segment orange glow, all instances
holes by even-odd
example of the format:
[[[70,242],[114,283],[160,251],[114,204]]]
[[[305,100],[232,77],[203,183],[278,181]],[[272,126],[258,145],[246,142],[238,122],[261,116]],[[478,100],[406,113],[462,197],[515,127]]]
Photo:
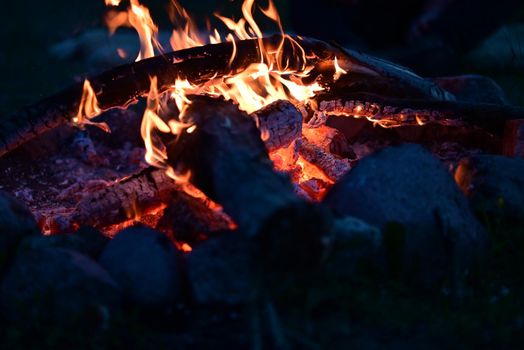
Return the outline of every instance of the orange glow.
[[[296,40],[285,34],[279,14],[273,1],[269,0],[266,8],[255,7],[255,0],[244,0],[241,6],[242,15],[238,20],[215,14],[227,31],[223,32],[209,26],[207,34],[199,30],[188,12],[175,0],[170,0],[169,15],[174,27],[170,40],[170,44],[173,50],[183,49],[226,41],[231,43],[231,54],[228,65],[232,66],[238,54],[236,40],[258,39],[258,62],[251,64],[241,71],[233,71],[220,77],[217,76],[197,86],[181,76],[175,79],[166,94],[178,107],[178,115],[159,117],[160,103],[156,77],[151,77],[151,85],[141,127],[141,134],[144,141],[146,152],[145,159],[151,165],[164,169],[188,194],[206,200],[213,209],[220,210],[220,206],[211,203],[205,195],[189,184],[191,175],[189,171],[181,173],[167,164],[166,150],[159,137],[162,133],[178,136],[184,133],[193,133],[197,128],[186,115],[187,108],[191,103],[188,95],[201,95],[220,96],[237,104],[239,109],[251,113],[279,100],[287,100],[297,104],[306,104],[319,92],[324,89],[318,82],[303,83],[304,78],[308,77],[313,67],[308,67],[305,52]],[[158,30],[151,18],[148,9],[136,0],[130,0],[130,6],[126,12],[110,13],[107,18],[107,25],[112,32],[122,25],[133,26],[139,35],[141,49],[137,60],[153,56],[160,46],[156,38]],[[288,172],[295,172],[294,178],[298,184],[312,180],[318,180],[324,183],[332,183],[319,169],[298,156],[294,144],[286,149],[274,151],[270,155],[277,169]],[[263,33],[255,18],[255,11],[274,24],[283,39],[274,47],[264,46]],[[338,58],[334,57],[334,80],[339,79],[342,74],[347,74],[347,70],[340,66]],[[105,0],[109,7],[118,5],[120,1]],[[263,141],[269,137],[267,130],[260,130]],[[284,56],[284,46],[293,50],[291,55]]]
[[[114,10],[110,11],[106,17],[106,24],[112,34],[121,26],[129,26],[134,28],[138,34],[140,42],[140,51],[135,61],[139,61],[143,59],[155,56],[155,52],[154,47],[161,51],[161,46],[157,39],[158,29],[151,17],[148,8],[142,5],[136,0],[130,0],[130,6],[126,12],[115,12]],[[118,6],[120,2],[119,0],[106,0],[106,6]]]
[[[347,74],[347,71],[341,68],[339,64],[338,65],[338,60],[336,56],[335,55],[334,62],[335,73],[333,77],[333,78],[335,81],[339,79],[343,74]]]
[[[100,109],[96,95],[93,89],[89,80],[85,79],[84,82],[82,95],[79,106],[78,111],[76,116],[72,118],[73,123],[79,126],[88,125],[93,125],[98,127],[107,132],[111,131],[106,123],[99,123],[93,122],[90,120],[101,114],[102,110]]]
[[[186,253],[191,252],[193,250],[192,247],[188,244],[184,242],[175,242],[176,247],[180,250]]]

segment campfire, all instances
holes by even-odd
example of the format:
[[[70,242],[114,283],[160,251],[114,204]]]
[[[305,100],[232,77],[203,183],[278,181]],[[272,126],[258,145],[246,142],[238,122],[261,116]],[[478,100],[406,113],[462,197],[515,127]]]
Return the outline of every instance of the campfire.
[[[116,169],[132,168],[140,171],[132,173],[119,172],[108,178],[71,179],[55,185],[62,188],[56,196],[44,190],[47,203],[28,203],[38,217],[42,230],[48,234],[70,232],[83,225],[93,225],[110,235],[138,221],[155,226],[162,220],[164,229],[177,221],[177,212],[168,226],[162,214],[174,197],[186,202],[187,209],[198,217],[204,212],[206,230],[237,227],[238,218],[222,207],[231,198],[219,198],[215,188],[205,191],[200,182],[219,181],[226,190],[233,186],[225,197],[233,197],[233,192],[242,192],[242,183],[256,182],[245,190],[257,192],[256,170],[242,160],[235,160],[235,154],[243,151],[259,153],[256,167],[262,167],[278,183],[282,174],[290,178],[294,194],[288,196],[307,202],[320,202],[328,190],[360,159],[391,142],[383,139],[371,141],[352,148],[342,129],[331,126],[347,122],[345,128],[361,129],[369,125],[378,128],[414,127],[435,124],[455,130],[466,130],[477,135],[484,132],[491,145],[494,133],[501,135],[505,120],[520,117],[520,110],[508,107],[457,102],[452,93],[402,67],[313,39],[287,35],[284,31],[276,8],[270,0],[268,9],[258,9],[253,0],[246,0],[242,5],[242,16],[238,21],[215,14],[226,27],[225,33],[213,28],[206,36],[198,31],[185,10],[175,2],[171,10],[176,26],[170,40],[172,53],[166,53],[157,38],[158,30],[146,7],[132,0],[127,9],[118,8],[120,1],[105,1],[110,8],[106,20],[112,33],[120,26],[132,26],[140,38],[140,51],[135,62],[85,80],[81,86],[76,86],[12,116],[13,126],[5,129],[9,134],[3,138],[2,154],[43,133],[69,122],[84,130],[88,126],[97,126],[108,134],[95,136],[100,139],[114,137],[107,122],[98,119],[131,119],[124,110],[144,96],[147,100],[140,127],[148,168],[139,160],[140,150],[132,148],[134,164],[116,164]],[[231,146],[231,159],[212,159],[213,150],[205,151],[207,139],[197,146],[190,140],[202,137],[200,132],[209,122],[206,113],[218,120],[224,119],[224,126],[217,125],[217,137],[225,143],[228,135],[219,136],[221,132],[241,133],[243,123],[253,123],[257,128]],[[90,166],[100,162],[115,162],[96,153],[97,144],[84,132],[74,142]],[[266,21],[273,22],[278,34],[265,38],[254,17],[254,11],[260,11]],[[237,173],[221,173],[220,167],[237,162],[243,164]],[[263,195],[286,197],[281,191],[265,193],[271,186],[260,189]],[[177,153],[191,153],[183,161],[173,158]],[[211,167],[205,176],[198,173],[198,167]],[[446,143],[435,152],[446,157]],[[188,241],[176,243],[189,249]],[[209,232],[193,232],[198,238]],[[231,205],[251,205],[248,201]],[[456,163],[465,152],[454,157]],[[224,111],[224,115],[217,115],[216,110]],[[265,147],[257,144],[260,139]]]
[[[83,226],[93,227],[112,239],[128,227],[143,225],[164,233],[181,253],[191,257],[195,248],[210,240],[231,239],[230,232],[255,241],[265,271],[275,272],[280,265],[296,272],[319,263],[333,247],[337,238],[355,225],[340,208],[350,181],[367,181],[367,176],[355,180],[353,170],[381,149],[405,143],[422,144],[454,174],[465,193],[469,188],[467,167],[461,159],[487,153],[514,155],[521,153],[522,108],[485,101],[467,100],[461,86],[448,80],[423,78],[408,69],[333,43],[286,33],[273,1],[261,8],[254,0],[244,0],[241,6],[242,17],[236,19],[214,14],[220,25],[202,32],[184,9],[174,1],[169,12],[175,26],[167,47],[160,45],[158,29],[148,9],[138,1],[107,0],[106,25],[112,33],[122,27],[134,28],[139,38],[137,60],[91,77],[12,115],[0,127],[0,152],[2,167],[2,188],[12,193],[29,207],[44,235],[73,234]],[[486,242],[475,223],[475,230],[462,232],[474,251],[481,250]],[[464,253],[459,272],[466,271],[475,259]],[[270,34],[263,34],[261,22],[274,28]],[[456,219],[443,216],[444,226]],[[451,204],[462,208],[462,197]],[[115,54],[130,55],[122,49]]]

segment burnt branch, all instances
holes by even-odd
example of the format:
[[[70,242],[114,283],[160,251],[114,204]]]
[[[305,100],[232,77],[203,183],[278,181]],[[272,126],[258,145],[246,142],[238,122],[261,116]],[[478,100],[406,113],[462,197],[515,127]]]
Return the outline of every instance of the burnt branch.
[[[321,147],[309,142],[306,138],[302,138],[298,150],[299,154],[306,160],[313,165],[322,170],[327,177],[334,182],[336,182],[352,168],[346,159],[341,159],[325,150]]]
[[[430,124],[439,124],[447,126],[479,127],[497,135],[502,135],[507,121],[524,119],[524,109],[519,107],[505,105],[485,104],[477,104],[464,102],[436,100],[408,99],[392,99],[370,94],[340,94],[336,93],[325,94],[318,97],[318,108],[319,112],[329,115],[357,117],[364,117],[376,122],[383,126],[388,127]]]
[[[70,230],[76,226],[85,225],[101,228],[121,223],[134,218],[162,208],[169,200],[174,193],[181,189],[168,177],[163,170],[156,169],[151,167],[102,189],[89,194],[82,198],[71,212],[63,213],[45,218],[51,230],[66,231]]]
[[[150,76],[158,77],[158,91],[162,93],[169,89],[177,78],[189,80],[192,84],[198,84],[243,70],[251,64],[260,62],[257,39],[236,41],[236,57],[230,64],[231,56],[234,48],[230,42],[202,46],[169,53],[137,62],[120,66],[89,78],[102,110],[113,108],[123,108],[148,93],[150,85]],[[359,72],[366,91],[375,91],[381,86],[376,82],[384,77],[389,85],[397,85],[397,91],[405,86],[410,88],[403,90],[407,93],[430,98],[445,98],[449,96],[434,83],[417,76],[408,70],[378,59],[352,51],[344,51],[324,42],[307,38],[296,38],[308,58],[307,65],[317,65],[318,69],[311,75],[312,79],[322,74],[327,85],[333,83],[333,61],[336,56],[351,66],[352,71]],[[61,92],[5,117],[0,125],[0,156],[14,149],[32,138],[71,120],[78,110],[84,84],[78,83]],[[302,56],[293,45],[286,45],[281,60],[299,66],[303,65]],[[265,46],[276,46],[283,38],[278,35],[263,39]]]
[[[274,102],[250,115],[255,118],[263,140],[268,151],[273,151],[280,148],[289,146],[295,140],[301,137],[302,133],[302,123],[303,119],[302,115],[294,105],[288,101],[282,100]]]

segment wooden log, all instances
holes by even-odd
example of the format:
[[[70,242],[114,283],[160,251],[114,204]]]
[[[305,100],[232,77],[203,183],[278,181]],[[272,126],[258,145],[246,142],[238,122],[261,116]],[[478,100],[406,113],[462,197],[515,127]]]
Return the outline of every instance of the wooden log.
[[[324,125],[317,127],[303,127],[303,136],[310,142],[316,145],[325,151],[342,158],[354,158],[355,156],[351,149],[348,141],[342,132],[332,127]]]
[[[477,104],[465,102],[410,99],[392,99],[370,94],[347,94],[335,92],[318,96],[318,111],[327,115],[364,117],[386,127],[428,124],[434,123],[447,126],[480,127],[491,133],[501,136],[504,131],[506,123],[512,120],[524,119],[524,108],[513,106],[489,104]]]
[[[293,104],[285,100],[278,100],[261,109],[251,114],[255,119],[263,140],[268,151],[273,151],[280,148],[289,146],[295,140],[300,138],[302,134],[302,128],[303,116]]]
[[[88,77],[99,102],[100,108],[104,110],[117,107],[122,108],[134,102],[138,98],[147,94],[150,86],[150,76],[158,77],[158,91],[161,93],[169,89],[177,78],[187,79],[194,84],[205,82],[212,78],[219,78],[223,75],[241,71],[251,64],[260,62],[257,39],[236,41],[236,58],[230,63],[231,55],[234,48],[230,42],[202,46],[164,54],[159,56],[114,68],[96,76]],[[438,88],[434,83],[417,76],[405,69],[381,60],[352,51],[345,51],[324,42],[308,38],[298,37],[294,39],[302,46],[304,55],[296,50],[296,45],[286,45],[282,57],[283,62],[290,62],[292,68],[299,68],[303,64],[302,57],[308,57],[308,65],[321,64],[329,69],[319,69],[311,78],[315,78],[319,74],[330,74],[327,84],[332,80],[333,59],[337,57],[347,63],[353,71],[365,76],[375,78],[370,80],[365,91],[375,91],[380,84],[375,83],[385,74],[388,84],[397,85],[397,92],[403,87],[408,86],[406,93],[432,98],[447,98],[445,91]],[[0,127],[0,156],[40,134],[72,119],[77,113],[84,84],[78,83],[54,95],[3,118]],[[283,37],[277,35],[263,39],[264,45],[276,47]]]
[[[351,169],[350,163],[346,159],[341,159],[318,146],[310,142],[306,138],[302,138],[298,151],[301,156],[310,163],[320,169],[328,178],[334,182],[336,182]]]
[[[197,243],[206,239],[218,232],[228,230],[234,227],[234,223],[218,208],[212,209],[201,199],[193,197],[188,194],[181,191],[175,191],[168,202],[167,206],[164,210],[162,217],[155,228],[167,234],[177,242],[185,242],[192,246]]]
[[[115,225],[162,208],[169,200],[173,193],[180,190],[179,186],[175,185],[174,181],[167,176],[164,171],[150,167],[134,175],[85,196],[78,202],[74,209],[50,215],[43,213],[45,223],[41,225],[49,228],[51,233],[67,232],[81,225],[87,225],[99,228]]]

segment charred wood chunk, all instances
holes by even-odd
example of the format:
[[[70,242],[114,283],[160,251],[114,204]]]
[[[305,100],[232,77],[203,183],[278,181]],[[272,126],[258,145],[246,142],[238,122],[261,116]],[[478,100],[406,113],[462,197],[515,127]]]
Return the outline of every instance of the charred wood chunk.
[[[300,137],[302,132],[302,115],[294,105],[288,101],[284,100],[278,100],[251,114],[255,118],[263,140],[266,147],[269,152],[280,148],[289,146],[292,142]]]
[[[345,136],[341,132],[334,128],[323,125],[316,128],[305,127],[303,130],[303,134],[308,141],[320,147],[325,151],[337,156],[344,158],[354,158],[355,156]]]
[[[232,224],[231,220],[218,208],[211,208],[202,200],[191,196],[183,192],[174,192],[171,199],[170,199],[156,228],[163,232],[167,232],[175,241],[188,243],[192,246],[193,244],[209,238],[214,233],[224,230],[229,229]]]
[[[502,135],[506,122],[518,119],[524,119],[524,109],[520,107],[485,103],[474,103],[458,101],[447,101],[426,99],[394,98],[364,93],[347,93],[343,91],[331,91],[330,93],[320,94],[316,99],[319,106],[318,111],[330,115],[357,117],[364,117],[385,127],[431,124],[439,124],[447,126],[474,127],[480,127],[497,135]]]
[[[87,196],[82,199],[76,206],[73,212],[69,217],[71,224],[84,225],[90,225],[96,227],[104,227],[120,223],[156,209],[163,206],[168,200],[172,193],[180,189],[163,171],[152,168],[147,168],[141,172]]]
[[[337,157],[326,151],[320,147],[308,141],[307,139],[303,138],[299,150],[300,155],[306,160],[317,167],[324,172],[327,177],[334,182],[338,181],[341,177],[349,171],[351,167],[348,161]]]

